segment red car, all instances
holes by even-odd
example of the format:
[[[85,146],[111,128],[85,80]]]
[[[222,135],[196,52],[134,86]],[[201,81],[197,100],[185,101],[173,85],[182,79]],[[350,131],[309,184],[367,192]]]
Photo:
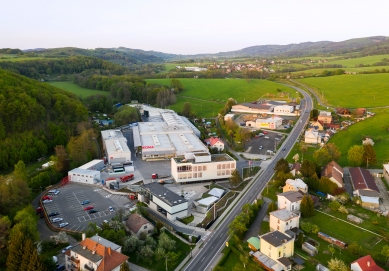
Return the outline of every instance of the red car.
[[[125,176],[120,177],[121,182],[127,182],[134,179],[134,174],[130,174]]]
[[[94,208],[93,206],[88,206],[84,208],[85,211],[90,210]]]
[[[52,200],[53,198],[49,196],[46,196],[42,197],[42,200]]]
[[[268,134],[268,132],[267,131],[263,131],[263,134]]]

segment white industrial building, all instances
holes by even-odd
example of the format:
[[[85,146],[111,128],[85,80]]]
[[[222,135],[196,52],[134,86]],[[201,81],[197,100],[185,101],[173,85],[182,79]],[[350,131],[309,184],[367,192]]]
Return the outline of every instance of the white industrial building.
[[[106,130],[101,132],[102,136],[103,143],[103,147],[107,160],[107,164],[119,163],[123,164],[132,162],[131,156],[131,152],[127,144],[127,139],[125,138],[120,130]]]
[[[133,127],[134,146],[137,152],[141,154],[142,160],[154,160],[183,156],[187,152],[208,152],[208,148],[203,144],[199,138],[200,133],[198,129],[185,118],[178,116],[174,111],[161,109],[142,105],[142,112],[147,111],[149,116],[149,122],[139,122],[137,126]]]
[[[185,157],[176,157],[171,160],[171,176],[175,179],[177,183],[185,183],[198,181],[209,180],[226,179],[230,177],[232,173],[236,168],[236,161],[227,154],[212,154],[212,155],[207,152],[195,152],[191,153],[185,153]]]
[[[104,165],[104,160],[100,159],[95,159],[79,167],[80,169],[91,170],[95,170],[100,171],[103,167],[104,169],[105,163]]]
[[[141,190],[139,194],[139,200],[144,203],[148,204],[149,208],[157,212],[162,209],[166,212],[166,217],[170,220],[175,220],[178,218],[186,217],[188,214],[188,201],[184,198],[175,193],[162,185],[158,183],[149,183],[141,186]]]
[[[274,109],[274,113],[277,114],[289,114],[293,113],[294,109],[294,107],[289,105],[278,105],[280,106],[275,106]]]
[[[80,168],[76,168],[68,172],[68,180],[71,182],[76,182],[86,184],[95,184],[100,182],[100,171],[94,170],[89,170]]]
[[[254,127],[257,128],[276,129],[280,126],[282,125],[282,118],[278,117],[274,117],[270,118],[262,119],[257,119],[254,121],[248,121],[246,122],[246,126]]]

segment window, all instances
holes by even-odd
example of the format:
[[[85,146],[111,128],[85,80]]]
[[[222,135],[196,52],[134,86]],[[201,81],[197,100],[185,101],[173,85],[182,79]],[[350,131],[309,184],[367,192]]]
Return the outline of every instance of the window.
[[[225,169],[226,167],[226,165],[224,163],[222,166],[222,169]]]
[[[226,174],[229,175],[231,174],[230,170],[226,170]]]
[[[288,225],[288,222],[286,222],[286,225]]]
[[[193,169],[193,171],[197,171],[197,166],[194,166]]]
[[[281,251],[279,251],[279,257],[281,257]]]
[[[207,167],[205,166],[203,166],[203,171],[206,171],[207,169]]]
[[[192,178],[192,173],[188,173],[188,179]]]
[[[198,171],[202,171],[202,166],[198,166]]]
[[[144,229],[147,229],[147,225],[146,226],[145,224]]]
[[[221,170],[217,171],[217,176],[221,176],[221,171],[219,171]]]
[[[279,225],[280,221],[278,218],[278,223]]]
[[[277,224],[277,230],[279,230],[279,226]]]
[[[193,178],[197,178],[197,173],[193,173]]]
[[[198,178],[201,178],[202,177],[202,173],[200,173],[202,172],[198,173]]]
[[[218,164],[217,167],[217,169],[221,169],[221,164]]]
[[[231,165],[231,169],[234,169],[235,168],[235,164],[233,162]]]

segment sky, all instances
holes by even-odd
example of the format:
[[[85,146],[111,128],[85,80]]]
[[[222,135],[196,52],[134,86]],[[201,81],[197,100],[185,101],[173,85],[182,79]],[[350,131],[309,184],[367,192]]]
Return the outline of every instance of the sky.
[[[314,0],[198,0],[194,1],[176,0],[64,0],[51,1],[41,0],[13,0],[3,2],[0,6],[0,48],[18,48],[22,49],[67,47],[92,48],[102,48],[123,47],[177,54],[193,54],[226,52],[257,45],[276,44],[281,45],[311,41],[341,41],[354,38],[374,36],[389,36],[389,28],[386,20],[389,8],[389,0],[354,1]]]

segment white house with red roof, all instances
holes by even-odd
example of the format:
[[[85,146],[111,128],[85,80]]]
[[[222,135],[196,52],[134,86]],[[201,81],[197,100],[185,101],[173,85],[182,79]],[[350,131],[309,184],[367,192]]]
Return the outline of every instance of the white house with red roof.
[[[224,143],[217,137],[211,137],[209,138],[204,140],[204,142],[212,148],[216,148],[220,151],[223,151],[224,149]]]
[[[363,257],[362,257],[355,261],[351,263],[351,270],[354,271],[384,271],[384,269],[378,266],[374,261],[370,255],[368,255]]]

